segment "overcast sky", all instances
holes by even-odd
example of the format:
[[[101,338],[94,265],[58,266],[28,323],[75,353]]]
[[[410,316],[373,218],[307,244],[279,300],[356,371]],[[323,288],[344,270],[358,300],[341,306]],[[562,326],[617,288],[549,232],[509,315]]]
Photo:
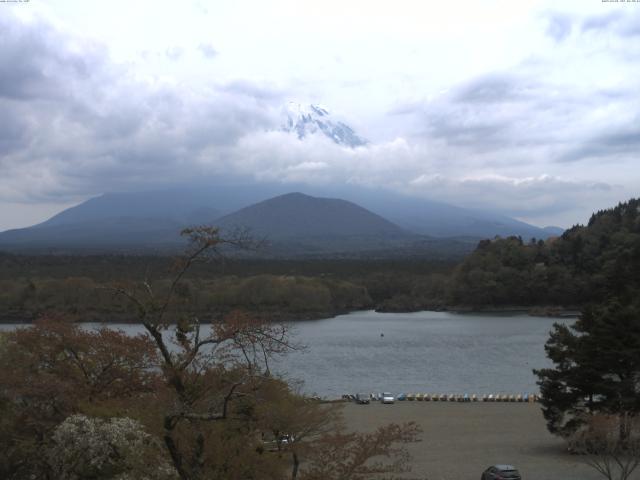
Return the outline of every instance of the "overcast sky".
[[[107,191],[146,190],[194,181],[214,183],[229,174],[250,181],[374,184],[459,205],[496,209],[534,224],[568,226],[586,221],[593,210],[610,206],[640,194],[640,3],[616,3],[597,0],[559,1],[333,1],[116,1],[33,0],[21,3],[0,2],[0,230],[31,225],[67,207]],[[290,101],[321,104],[371,142],[354,150],[339,146],[323,137],[300,139],[279,130],[283,105]]]

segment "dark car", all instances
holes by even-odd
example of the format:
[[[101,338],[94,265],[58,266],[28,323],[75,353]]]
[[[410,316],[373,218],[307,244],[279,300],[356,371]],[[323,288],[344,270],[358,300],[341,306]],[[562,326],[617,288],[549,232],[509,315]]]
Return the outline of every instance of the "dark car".
[[[361,393],[359,393],[355,395],[355,402],[358,404],[369,404],[370,402],[370,398],[369,394]]]
[[[482,475],[481,480],[521,480],[521,475],[515,467],[511,465],[506,465],[494,465],[488,468],[484,471]]]

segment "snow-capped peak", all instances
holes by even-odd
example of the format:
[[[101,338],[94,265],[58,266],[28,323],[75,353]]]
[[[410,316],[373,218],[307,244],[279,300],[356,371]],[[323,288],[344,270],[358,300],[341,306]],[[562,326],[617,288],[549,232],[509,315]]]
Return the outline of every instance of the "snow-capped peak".
[[[345,124],[332,118],[332,116],[327,109],[322,106],[314,104],[304,105],[293,102],[289,102],[285,109],[285,119],[282,127],[285,131],[296,133],[299,139],[303,139],[308,135],[320,132],[339,145],[350,147],[355,147],[364,145],[368,142],[356,134],[352,128]]]

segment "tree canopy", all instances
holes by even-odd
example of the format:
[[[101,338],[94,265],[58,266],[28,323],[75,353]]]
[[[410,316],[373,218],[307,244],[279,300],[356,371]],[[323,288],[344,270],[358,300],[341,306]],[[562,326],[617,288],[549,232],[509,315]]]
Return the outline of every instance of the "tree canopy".
[[[573,434],[588,421],[591,415],[598,413],[620,417],[621,437],[626,437],[625,425],[627,417],[634,418],[640,413],[640,304],[613,299],[604,303],[585,308],[580,318],[570,327],[556,323],[545,346],[547,354],[554,364],[554,368],[537,370],[542,398],[543,412],[550,431],[565,436]]]
[[[447,303],[457,305],[552,305],[583,306],[590,302],[604,301],[613,295],[625,299],[632,297],[640,290],[640,219],[640,199],[632,199],[613,208],[594,213],[586,226],[578,225],[564,232],[561,237],[527,242],[517,237],[481,241],[476,250],[458,266],[452,276]]]
[[[414,424],[392,425],[371,433],[345,433],[342,428],[339,407],[304,397],[269,370],[270,359],[295,347],[286,324],[268,321],[237,310],[203,327],[197,311],[189,309],[190,297],[184,294],[185,280],[190,268],[223,245],[243,245],[243,238],[223,238],[215,228],[203,227],[184,232],[191,238],[191,248],[176,262],[172,280],[158,292],[147,279],[113,285],[111,292],[126,301],[147,332],[134,337],[110,328],[89,329],[62,317],[45,317],[30,326],[3,334],[0,346],[0,364],[14,367],[0,369],[0,477],[9,479],[96,478],[112,479],[141,478],[141,471],[149,478],[192,480],[219,478],[227,480],[280,480],[286,478],[305,480],[356,480],[367,478],[368,473],[396,474],[408,470],[407,443],[417,441],[419,430]]]

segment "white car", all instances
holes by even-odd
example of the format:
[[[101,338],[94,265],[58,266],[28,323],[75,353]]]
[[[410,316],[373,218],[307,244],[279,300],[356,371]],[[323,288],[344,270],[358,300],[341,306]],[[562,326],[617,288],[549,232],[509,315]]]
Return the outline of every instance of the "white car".
[[[381,396],[381,402],[384,404],[392,404],[395,402],[395,398],[394,397],[391,393],[387,392],[383,392]]]

